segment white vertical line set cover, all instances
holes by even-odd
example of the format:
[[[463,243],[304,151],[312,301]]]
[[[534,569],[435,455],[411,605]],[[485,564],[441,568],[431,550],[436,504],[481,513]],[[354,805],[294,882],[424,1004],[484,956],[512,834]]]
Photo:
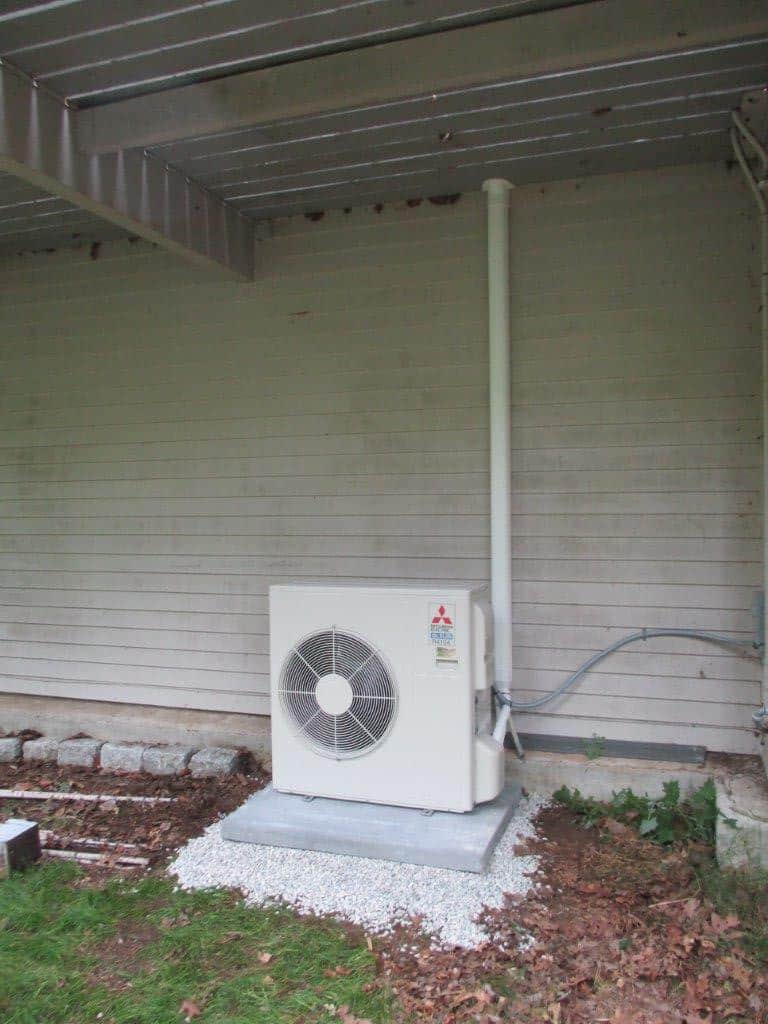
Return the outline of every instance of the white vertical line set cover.
[[[508,693],[512,690],[513,672],[512,639],[512,552],[511,483],[511,405],[509,195],[512,185],[504,179],[487,179],[483,186],[487,201],[488,326],[489,354],[490,489],[491,543],[491,597],[494,627],[495,682],[498,689]],[[493,733],[498,742],[503,742],[510,715],[509,707],[503,707]]]

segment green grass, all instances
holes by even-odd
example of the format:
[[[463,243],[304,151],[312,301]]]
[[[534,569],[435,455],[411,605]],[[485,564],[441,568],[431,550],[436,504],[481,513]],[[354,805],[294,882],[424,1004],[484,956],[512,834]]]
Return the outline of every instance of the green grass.
[[[342,928],[329,922],[304,920],[284,910],[247,908],[229,892],[176,893],[168,879],[150,876],[136,882],[112,881],[100,887],[84,884],[81,870],[70,864],[51,864],[16,875],[0,884],[0,1019],[5,1024],[81,1024],[96,1020],[108,1024],[180,1024],[182,1001],[192,1000],[201,1008],[200,1024],[316,1024],[340,1021],[333,1007],[348,1005],[350,1014],[382,1024],[391,1019],[391,1001],[373,982],[376,974],[375,959],[365,944],[352,939]],[[272,954],[267,963],[259,961],[260,954]]]

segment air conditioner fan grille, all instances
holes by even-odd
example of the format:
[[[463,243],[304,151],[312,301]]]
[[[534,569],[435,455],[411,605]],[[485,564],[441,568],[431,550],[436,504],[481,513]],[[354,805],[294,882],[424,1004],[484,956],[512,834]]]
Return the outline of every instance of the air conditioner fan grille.
[[[309,635],[291,651],[285,660],[279,684],[279,695],[282,708],[306,742],[317,752],[335,758],[356,757],[371,750],[383,740],[393,723],[397,708],[397,693],[392,676],[381,655],[370,645],[358,637],[333,628]],[[332,713],[322,707],[318,699],[318,684],[329,678],[345,680],[348,685],[348,707],[338,713]]]

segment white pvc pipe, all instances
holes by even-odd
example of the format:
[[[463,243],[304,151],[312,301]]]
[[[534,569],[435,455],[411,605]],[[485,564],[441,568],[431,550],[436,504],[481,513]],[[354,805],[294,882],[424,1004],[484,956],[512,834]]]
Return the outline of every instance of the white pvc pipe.
[[[761,261],[760,267],[761,285],[762,382],[762,429],[763,503],[763,642],[768,635],[768,205],[764,202],[760,209],[760,229]],[[768,655],[764,646],[763,651],[762,691],[762,712],[764,722],[768,712]],[[766,771],[768,771],[768,760],[766,760]]]
[[[491,598],[494,626],[495,683],[498,690],[510,692],[513,672],[511,587],[512,565],[511,483],[511,409],[509,192],[513,186],[506,180],[495,178],[484,181],[483,190],[487,196],[488,329],[489,338],[491,578]],[[503,708],[496,725],[493,736],[502,743],[509,718],[509,708]]]

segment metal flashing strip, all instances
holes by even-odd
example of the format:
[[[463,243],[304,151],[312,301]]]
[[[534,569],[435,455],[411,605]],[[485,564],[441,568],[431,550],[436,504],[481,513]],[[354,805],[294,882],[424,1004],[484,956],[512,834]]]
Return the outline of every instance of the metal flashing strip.
[[[594,758],[597,762],[600,757],[612,757],[658,761],[687,764],[703,765],[707,754],[706,748],[701,746],[606,739],[600,737],[590,738],[567,736],[555,736],[531,733],[520,733],[520,739],[526,751],[536,751],[567,754],[585,754],[594,746],[600,753]],[[509,748],[513,749],[511,743],[508,739]]]

